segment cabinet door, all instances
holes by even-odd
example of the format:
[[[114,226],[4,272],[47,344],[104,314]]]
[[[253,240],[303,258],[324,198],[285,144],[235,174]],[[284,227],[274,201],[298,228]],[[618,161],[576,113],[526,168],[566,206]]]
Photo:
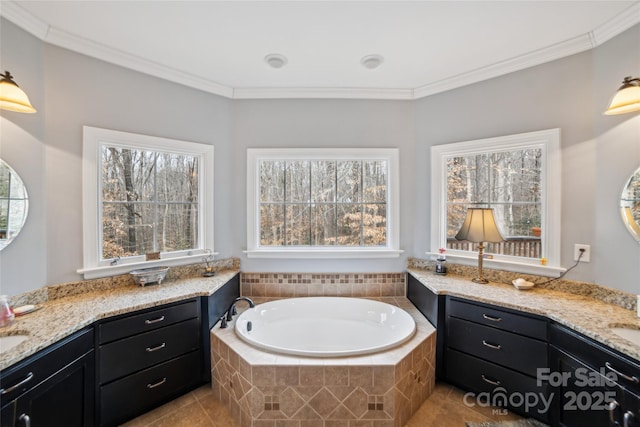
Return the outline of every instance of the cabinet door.
[[[94,352],[92,350],[84,356],[70,364],[17,399],[16,403],[15,422],[17,426],[27,425],[25,416],[29,419],[31,427],[37,427],[60,426],[71,427],[94,426],[94,392],[93,387],[94,365]]]
[[[565,427],[588,427],[623,426],[623,415],[622,406],[624,402],[624,392],[616,383],[607,379],[598,372],[566,353],[553,347],[551,348],[552,360],[556,361],[550,386],[555,386],[554,390],[556,403],[553,425],[559,425]]]

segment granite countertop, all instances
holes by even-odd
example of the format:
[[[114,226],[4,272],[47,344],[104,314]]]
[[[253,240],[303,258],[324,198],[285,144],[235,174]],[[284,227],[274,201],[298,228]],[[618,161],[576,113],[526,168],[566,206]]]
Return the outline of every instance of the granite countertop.
[[[451,275],[440,276],[426,270],[411,269],[407,271],[435,294],[449,295],[544,316],[583,334],[640,362],[640,346],[622,338],[612,332],[611,328],[622,325],[635,329],[640,329],[640,320],[635,311],[585,296],[536,287],[529,290],[519,290],[509,284],[491,282],[487,284],[472,283],[471,278]]]
[[[49,346],[98,320],[118,315],[195,297],[211,295],[240,272],[236,270],[218,271],[214,277],[203,277],[187,278],[144,287],[134,285],[81,294],[48,301],[41,304],[42,308],[32,313],[17,317],[11,326],[0,330],[0,336],[25,334],[29,337],[17,346],[0,353],[0,371]]]

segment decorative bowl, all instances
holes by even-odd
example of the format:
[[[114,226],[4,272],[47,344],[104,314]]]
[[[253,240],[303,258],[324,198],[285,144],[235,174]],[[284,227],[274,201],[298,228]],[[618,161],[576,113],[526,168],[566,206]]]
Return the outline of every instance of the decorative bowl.
[[[513,280],[512,283],[517,289],[522,290],[527,290],[532,288],[536,285],[535,284],[531,282],[523,280],[519,281],[517,280]]]
[[[147,284],[154,283],[161,284],[162,280],[164,280],[169,269],[169,267],[165,266],[159,266],[157,267],[153,267],[141,269],[134,270],[129,273],[137,284],[144,286]]]

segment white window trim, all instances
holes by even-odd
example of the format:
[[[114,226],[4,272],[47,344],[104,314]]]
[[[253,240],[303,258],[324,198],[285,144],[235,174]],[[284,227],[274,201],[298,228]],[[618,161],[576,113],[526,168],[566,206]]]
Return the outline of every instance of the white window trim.
[[[176,266],[201,262],[203,256],[213,250],[214,240],[213,204],[214,176],[214,147],[210,145],[99,128],[83,126],[83,267],[76,272],[83,275],[85,279],[90,279],[126,273],[137,268],[159,266]],[[115,265],[111,265],[111,260],[100,260],[101,254],[100,199],[102,192],[99,166],[101,149],[105,145],[127,148],[133,146],[144,149],[199,156],[200,162],[199,185],[198,185],[200,209],[198,229],[199,234],[198,239],[202,247],[193,250],[162,253],[160,260],[146,261],[144,255],[120,260]]]
[[[247,248],[244,252],[250,258],[295,259],[375,258],[398,258],[403,251],[399,249],[399,205],[400,201],[399,192],[399,149],[247,149]],[[294,246],[276,247],[261,247],[259,235],[260,230],[259,225],[259,181],[258,166],[260,161],[265,160],[354,160],[352,159],[387,160],[389,165],[387,192],[387,246],[381,247],[311,246],[298,247]]]
[[[436,257],[439,247],[446,247],[446,218],[443,213],[446,202],[447,171],[445,165],[446,157],[472,155],[501,150],[514,150],[528,148],[538,148],[542,149],[543,163],[541,182],[544,213],[541,219],[542,237],[542,252],[547,261],[544,266],[539,259],[520,257],[493,255],[493,259],[485,259],[482,265],[491,268],[523,273],[556,276],[566,270],[560,265],[561,209],[561,165],[560,128],[533,132],[433,146],[431,148],[431,211],[433,215],[431,221],[431,240],[430,251],[426,254]],[[446,254],[447,258],[463,265],[477,265],[477,255],[466,251],[447,250]]]

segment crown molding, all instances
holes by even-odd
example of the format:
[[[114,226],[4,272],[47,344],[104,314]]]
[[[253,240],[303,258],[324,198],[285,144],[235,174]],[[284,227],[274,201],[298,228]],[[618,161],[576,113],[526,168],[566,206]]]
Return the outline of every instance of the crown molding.
[[[319,88],[311,88],[299,87],[297,88],[236,88],[233,92],[233,99],[299,99],[303,98],[326,99],[368,99],[391,100],[414,100],[413,89],[370,88],[333,88],[329,87]]]
[[[233,94],[233,88],[203,78],[151,61],[127,53],[86,39],[52,27],[49,31],[45,42],[61,47],[117,65],[146,74],[224,97],[231,98]]]
[[[28,12],[13,1],[0,1],[0,15],[45,42],[133,70],[210,93],[232,99],[299,99],[303,98],[326,99],[369,99],[392,100],[414,100],[500,76],[591,49],[602,44],[640,22],[640,0],[623,12],[586,34],[519,56],[411,89],[377,88],[334,88],[330,87],[268,88],[235,88],[123,52],[77,36],[51,26]]]
[[[591,32],[596,46],[600,45],[637,24],[640,23],[640,2],[636,2],[630,7],[607,22],[597,27]]]
[[[497,77],[571,55],[590,49],[594,47],[590,36],[588,34],[579,36],[569,40],[500,62],[496,63],[432,83],[416,88],[414,92],[415,99],[421,98]]]
[[[25,10],[12,1],[0,1],[0,15],[36,37],[44,41],[46,39],[49,28],[49,24],[41,20]]]

